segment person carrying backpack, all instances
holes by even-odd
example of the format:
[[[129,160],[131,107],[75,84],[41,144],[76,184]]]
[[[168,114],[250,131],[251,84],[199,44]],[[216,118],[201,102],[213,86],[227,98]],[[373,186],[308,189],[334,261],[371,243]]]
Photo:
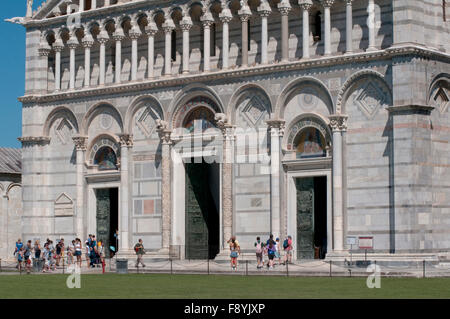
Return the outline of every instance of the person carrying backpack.
[[[283,248],[285,253],[283,265],[287,263],[292,263],[292,248],[293,250],[292,243],[292,238],[290,235],[284,240],[283,244]]]
[[[261,269],[263,266],[263,259],[264,243],[262,243],[259,236],[258,236],[254,245],[256,249],[257,267],[257,269]]]
[[[137,257],[136,268],[140,265],[138,264],[142,264],[142,267],[145,267],[145,265],[142,261],[142,258],[145,253],[145,249],[144,248],[142,239],[139,239],[138,243],[134,246],[134,250],[135,250]]]

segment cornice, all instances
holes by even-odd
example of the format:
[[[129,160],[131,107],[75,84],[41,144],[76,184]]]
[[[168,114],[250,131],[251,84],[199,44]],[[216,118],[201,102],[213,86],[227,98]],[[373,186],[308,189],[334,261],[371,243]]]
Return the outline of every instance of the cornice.
[[[272,74],[274,76],[280,72],[292,71],[335,66],[352,63],[364,62],[378,60],[388,60],[400,56],[419,56],[427,58],[433,57],[443,59],[450,63],[450,54],[418,46],[401,46],[370,52],[353,53],[353,54],[316,58],[263,65],[216,71],[200,74],[182,74],[167,78],[163,77],[155,79],[148,79],[118,84],[111,84],[98,87],[85,89],[83,88],[67,91],[40,95],[32,94],[23,96],[17,99],[23,103],[38,103],[90,97],[95,97],[106,95],[135,92],[159,88],[170,87],[188,84],[195,82],[209,82],[214,80],[227,79],[237,79],[245,77]]]

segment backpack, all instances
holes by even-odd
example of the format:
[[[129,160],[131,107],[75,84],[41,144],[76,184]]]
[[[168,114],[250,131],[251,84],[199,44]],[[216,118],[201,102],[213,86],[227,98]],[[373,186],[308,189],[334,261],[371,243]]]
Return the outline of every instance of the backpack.
[[[257,242],[256,245],[256,253],[258,253],[258,254],[262,253],[263,249],[262,248],[262,244],[261,242]]]
[[[289,243],[288,239],[285,239],[283,243],[283,247],[284,249],[288,248],[289,244]]]

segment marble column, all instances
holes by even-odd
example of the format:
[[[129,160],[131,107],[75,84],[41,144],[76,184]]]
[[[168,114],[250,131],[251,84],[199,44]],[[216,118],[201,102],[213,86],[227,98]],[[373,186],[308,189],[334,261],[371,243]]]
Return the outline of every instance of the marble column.
[[[284,133],[285,120],[275,120],[266,121],[270,130],[271,136],[271,149],[270,153],[271,177],[271,232],[275,237],[281,237],[281,196],[280,192],[281,162],[281,139]]]
[[[53,45],[53,49],[55,52],[55,83],[54,88],[55,86],[55,91],[60,91],[61,89],[61,53],[64,48],[64,45],[61,39],[57,39]]]
[[[87,137],[76,135],[73,139],[76,149],[76,186],[77,190],[76,207],[76,233],[78,238],[86,238],[86,234],[84,234],[84,189],[85,191],[84,175],[85,153],[87,149],[86,145]]]
[[[367,50],[368,51],[373,51],[377,50],[376,45],[376,36],[375,32],[376,28],[376,24],[375,5],[375,1],[373,0],[369,0],[368,7],[368,18],[367,22],[369,34],[369,46]]]
[[[124,31],[123,31],[122,27],[118,26],[115,31],[112,37],[115,42],[115,49],[116,47],[115,54],[115,83],[118,84],[121,82],[122,58],[122,53],[121,55],[122,47],[122,41],[125,37]]]
[[[261,4],[258,8],[258,13],[260,14],[261,18],[261,64],[267,64],[268,62],[268,16],[269,16],[271,12],[271,8],[267,1],[263,1],[265,2],[261,2]]]
[[[100,43],[100,48],[99,67],[100,71],[99,72],[99,85],[104,85],[105,83],[105,73],[106,67],[105,62],[106,64],[105,57],[105,44],[109,41],[109,37],[106,31],[102,30],[97,38],[99,43]]]
[[[238,13],[239,16],[241,21],[242,31],[242,61],[241,66],[245,67],[248,66],[248,43],[249,39],[248,28],[248,21],[251,15],[251,11],[249,7],[245,4]]]
[[[85,9],[85,5],[84,7],[85,3],[85,0],[79,0],[79,12],[83,12]]]
[[[128,134],[120,135],[121,152],[120,161],[120,174],[121,178],[120,195],[120,207],[119,230],[119,251],[125,252],[130,249],[129,243],[130,241],[129,213],[129,204],[130,200],[129,187],[129,150],[132,146],[132,137]]]
[[[147,73],[148,73],[147,77],[150,79],[154,77],[154,38],[156,34],[158,31],[157,24],[152,21],[153,22],[149,22],[145,29],[145,31],[148,37],[148,59],[147,63],[148,69]]]
[[[324,55],[327,56],[331,55],[331,8],[334,2],[334,0],[322,0],[322,4],[324,9]]]
[[[211,14],[207,12],[201,17],[201,21],[203,26],[204,32],[204,42],[203,40],[204,46],[203,51],[204,55],[203,58],[204,66],[203,71],[205,72],[209,72],[210,70],[210,46],[211,48],[210,39],[210,28],[214,21]]]
[[[343,133],[347,128],[347,116],[338,114],[330,116],[330,126],[332,130],[333,137],[332,154],[333,168],[332,166],[333,190],[333,251],[342,251],[344,248],[344,228],[343,205],[343,148],[342,137]]]
[[[229,23],[232,19],[232,15],[230,9],[226,8],[225,6],[219,16],[219,17],[222,23],[223,34],[222,37],[222,69],[224,70],[228,69],[229,65]]]
[[[351,54],[353,51],[353,14],[352,1],[354,0],[345,0],[346,4],[346,54]]]
[[[157,121],[157,129],[161,140],[162,156],[161,162],[162,192],[162,248],[160,252],[164,254],[168,254],[170,249],[171,241],[172,215],[172,208],[171,203],[172,199],[171,182],[171,148],[172,144],[171,135],[172,131],[168,129],[168,123],[163,121]]]
[[[136,25],[135,24],[129,32],[129,37],[131,38],[132,44],[131,66],[131,80],[136,82],[137,78],[138,58],[138,40],[141,35],[141,33],[138,26]]]
[[[233,152],[234,130],[233,126],[228,123],[228,120],[225,114],[216,114],[217,127],[222,130],[223,138],[223,147],[222,170],[222,214],[223,236],[222,248],[226,253],[228,248],[227,242],[233,234],[233,198],[232,189],[233,167]]]
[[[303,18],[303,27],[302,31],[303,45],[303,59],[309,59],[310,57],[310,20],[309,18],[310,14],[310,10],[312,6],[312,0],[299,0],[299,4],[302,10]]]
[[[48,65],[49,57],[51,50],[51,48],[46,40],[45,39],[41,42],[38,52],[39,50],[40,62],[40,66],[42,70],[42,76],[43,80],[42,86],[41,86],[44,91],[44,92],[48,92]]]
[[[79,44],[78,40],[75,35],[71,36],[67,43],[68,46],[70,50],[70,63],[69,72],[70,76],[69,85],[69,89],[73,90],[75,88],[76,58],[75,51]]]
[[[97,7],[97,0],[92,0],[91,3],[91,9],[96,9]]]
[[[91,66],[90,67],[91,55],[91,47],[93,46],[94,42],[92,35],[90,33],[86,33],[83,39],[82,40],[82,46],[84,47],[85,51],[84,76],[84,87],[87,88],[90,86]]]
[[[280,12],[281,16],[281,39],[281,56],[282,62],[286,62],[289,61],[289,19],[288,15],[292,8],[288,0],[284,0],[278,4],[278,8]]]
[[[171,41],[172,31],[176,28],[172,19],[166,19],[162,26],[163,29],[165,34],[165,70],[164,75],[166,76],[170,76],[172,75],[172,71],[171,66],[172,66],[171,53]]]
[[[183,35],[183,58],[182,73],[184,74],[188,74],[189,72],[190,50],[190,36],[189,32],[193,25],[192,21],[190,17],[191,16],[185,15],[180,23],[180,28],[182,29]]]

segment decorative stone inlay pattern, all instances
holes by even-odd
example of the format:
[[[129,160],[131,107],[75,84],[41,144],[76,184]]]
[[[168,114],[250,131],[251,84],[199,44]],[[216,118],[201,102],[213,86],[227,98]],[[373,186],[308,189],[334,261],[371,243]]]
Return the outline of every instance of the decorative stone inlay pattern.
[[[59,123],[54,126],[54,133],[58,138],[61,144],[66,145],[70,139],[72,137],[74,128],[73,127],[65,118],[58,119]]]
[[[150,138],[154,132],[156,128],[156,125],[155,120],[159,117],[151,107],[146,107],[138,111],[135,117],[135,123],[137,127],[142,133],[146,138]]]
[[[262,103],[261,99],[256,95],[249,99],[245,107],[243,108],[242,113],[247,120],[249,124],[253,125],[253,126],[257,127],[266,112],[266,109],[263,102]]]
[[[439,109],[439,110],[442,114],[445,113],[448,107],[450,99],[447,93],[444,88],[443,89],[442,87],[438,89],[433,99],[433,103],[435,107]]]
[[[386,101],[386,97],[384,93],[379,89],[375,83],[371,81],[365,85],[359,94],[356,98],[355,101],[361,110],[366,116],[369,119],[373,118],[379,109]]]
[[[101,128],[104,130],[106,130],[110,129],[113,123],[113,118],[110,114],[104,113],[100,115],[100,119],[99,123]]]
[[[317,99],[318,94],[317,90],[312,87],[308,87],[304,89],[303,89],[299,95],[298,97],[298,101],[299,105],[301,105],[304,110],[310,111],[316,108],[317,105],[319,100]]]

